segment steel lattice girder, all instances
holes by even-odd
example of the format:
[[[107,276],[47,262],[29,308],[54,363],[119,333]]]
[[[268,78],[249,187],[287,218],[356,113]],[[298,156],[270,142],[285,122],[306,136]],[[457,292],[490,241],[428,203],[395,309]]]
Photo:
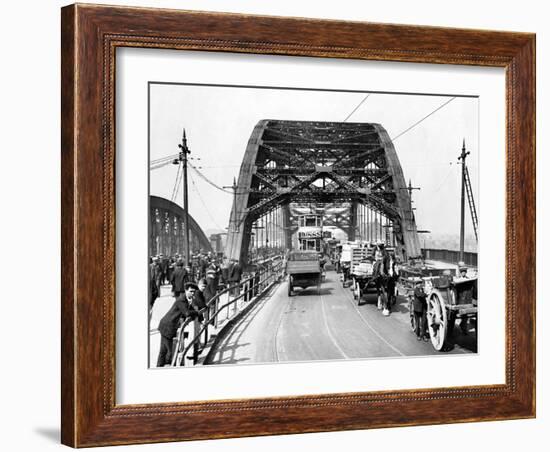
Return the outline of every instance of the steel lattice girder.
[[[275,208],[295,203],[347,203],[351,206],[362,204],[388,218],[396,227],[396,237],[404,255],[410,258],[420,256],[420,248],[414,216],[400,163],[394,147],[386,131],[381,125],[372,123],[353,123],[261,120],[255,127],[249,140],[241,166],[236,197],[231,214],[226,253],[228,257],[246,262],[252,224],[257,219]],[[350,207],[348,222],[355,222],[354,208]],[[284,208],[285,224],[290,222],[290,211]]]
[[[152,248],[158,236],[163,235],[171,242],[177,243],[182,242],[178,245],[174,245],[174,248],[179,248],[182,253],[184,248],[183,241],[185,212],[182,207],[167,199],[151,195],[150,194],[149,199],[150,220],[151,224],[150,229],[150,255],[156,254]],[[212,251],[211,243],[199,225],[189,213],[190,251],[194,251],[192,245],[195,244],[201,249],[205,251]],[[164,213],[168,217],[160,219],[161,223],[157,225],[158,219],[157,212]],[[175,250],[168,251],[165,249],[160,251],[167,255],[175,254]]]

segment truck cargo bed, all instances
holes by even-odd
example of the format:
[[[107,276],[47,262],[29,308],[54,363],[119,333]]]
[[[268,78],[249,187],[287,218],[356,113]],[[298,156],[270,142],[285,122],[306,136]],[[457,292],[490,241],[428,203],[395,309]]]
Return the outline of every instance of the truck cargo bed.
[[[287,270],[286,270],[288,274],[299,274],[316,273],[320,273],[320,267],[319,262],[315,261],[288,261],[287,264]]]

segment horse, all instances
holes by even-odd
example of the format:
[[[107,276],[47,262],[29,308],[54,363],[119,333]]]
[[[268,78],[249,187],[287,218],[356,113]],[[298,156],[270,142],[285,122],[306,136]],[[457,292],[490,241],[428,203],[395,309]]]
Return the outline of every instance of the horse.
[[[396,304],[396,283],[398,278],[397,273],[394,268],[391,270],[392,276],[386,272],[381,271],[383,266],[381,264],[377,269],[377,273],[375,279],[375,284],[377,292],[377,306],[379,310],[383,310],[384,315],[389,315],[392,306]]]

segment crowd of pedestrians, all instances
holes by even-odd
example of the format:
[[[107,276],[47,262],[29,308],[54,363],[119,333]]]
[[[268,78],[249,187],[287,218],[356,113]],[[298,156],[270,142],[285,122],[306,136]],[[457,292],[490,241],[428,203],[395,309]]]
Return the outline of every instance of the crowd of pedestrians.
[[[238,284],[243,276],[242,266],[236,260],[221,259],[215,256],[211,252],[205,253],[201,251],[191,257],[190,262],[186,264],[183,256],[178,254],[169,257],[160,254],[150,258],[149,271],[149,311],[151,315],[156,299],[161,296],[161,286],[170,284],[174,301],[167,313],[161,318],[158,328],[161,338],[160,349],[157,362],[157,367],[162,367],[171,364],[173,353],[173,341],[181,324],[188,318],[202,322],[209,322],[214,313],[215,305],[209,302],[216,297],[219,291]]]

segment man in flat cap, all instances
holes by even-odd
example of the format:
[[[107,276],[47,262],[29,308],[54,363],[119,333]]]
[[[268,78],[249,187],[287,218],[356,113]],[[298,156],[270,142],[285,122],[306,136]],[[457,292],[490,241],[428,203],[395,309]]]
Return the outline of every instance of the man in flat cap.
[[[169,310],[160,321],[158,328],[161,338],[160,348],[157,363],[157,367],[162,367],[166,365],[170,365],[172,361],[173,347],[173,340],[177,333],[180,323],[189,317],[194,318],[199,315],[193,306],[193,301],[195,293],[198,289],[197,285],[193,283],[187,283],[185,286],[185,291],[177,296],[175,301]]]

